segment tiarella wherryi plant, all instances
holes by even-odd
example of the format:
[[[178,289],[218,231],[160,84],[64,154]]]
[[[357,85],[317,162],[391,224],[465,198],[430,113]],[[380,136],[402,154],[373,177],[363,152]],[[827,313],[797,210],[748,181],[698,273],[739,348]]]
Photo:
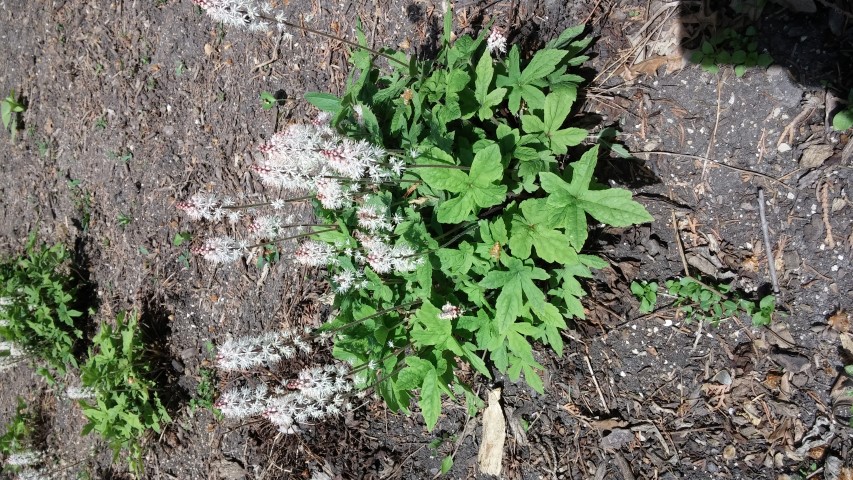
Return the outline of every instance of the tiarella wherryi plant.
[[[629,191],[595,183],[593,174],[600,152],[597,144],[566,166],[567,155],[588,137],[587,130],[566,126],[583,79],[569,70],[588,59],[582,54],[592,39],[580,37],[584,26],[570,28],[525,60],[516,44],[505,54],[506,40],[496,28],[452,40],[452,12],[445,15],[441,49],[435,59],[423,61],[389,49],[370,50],[359,27],[350,60],[354,68],[342,97],[313,92],[305,98],[323,112],[315,122],[289,126],[260,149],[264,158],[252,167],[266,185],[311,198],[319,224],[290,235],[281,233],[288,222],[264,223],[265,242],[308,236],[295,250],[294,260],[307,265],[327,267],[336,293],[334,319],[319,329],[334,339],[334,355],[369,373],[359,377],[358,388],[374,387],[392,409],[407,411],[416,392],[429,429],[435,427],[443,394],[475,400],[472,392],[458,376],[460,363],[466,363],[489,378],[493,368],[542,392],[541,366],[533,356],[533,342],[544,342],[562,355],[565,321],[585,316],[580,299],[586,295],[579,280],[607,264],[600,258],[581,253],[587,239],[588,217],[607,225],[622,227],[653,220],[646,210],[632,199]],[[218,21],[254,29],[294,26],[282,17],[248,2],[194,0]],[[219,237],[196,251],[217,262],[235,260],[253,246],[249,241]],[[226,218],[235,206],[193,200],[182,206],[192,218]]]

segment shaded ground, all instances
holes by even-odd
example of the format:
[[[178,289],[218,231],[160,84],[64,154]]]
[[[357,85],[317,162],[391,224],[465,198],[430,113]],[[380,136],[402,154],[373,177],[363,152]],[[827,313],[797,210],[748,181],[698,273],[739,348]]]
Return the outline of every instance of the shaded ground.
[[[832,64],[852,66],[849,24],[837,35],[825,28],[826,7],[809,17],[770,4],[756,23],[782,66],[792,63],[785,53],[804,27],[839,52],[816,69],[835,90],[825,90],[804,73],[775,67],[736,77],[729,67],[714,75],[682,62],[671,44],[679,24],[690,34],[714,27],[691,11],[658,2],[520,2],[456,6],[460,29],[493,19],[516,41],[532,47],[570,25],[588,20],[599,37],[589,73],[596,78],[585,101],[584,118],[600,117],[624,131],[622,139],[641,161],[613,159],[598,174],[632,189],[658,220],[643,227],[593,232],[589,246],[612,263],[588,284],[588,318],[568,333],[566,355],[539,359],[549,370],[544,397],[504,381],[503,401],[509,426],[505,478],[775,478],[850,465],[851,430],[836,414],[846,413],[829,395],[845,364],[838,337],[849,329],[840,320],[827,327],[831,314],[853,310],[850,136],[826,130],[827,91],[845,98],[850,76]],[[199,239],[214,233],[213,228],[189,224],[174,208],[175,201],[201,190],[263,199],[264,190],[247,171],[256,146],[283,124],[302,119],[309,110],[301,95],[308,90],[340,92],[347,73],[346,52],[339,44],[295,34],[291,39],[221,29],[188,2],[67,2],[0,1],[0,92],[19,90],[29,104],[17,143],[0,140],[0,248],[5,255],[20,251],[28,233],[76,247],[78,265],[95,287],[96,322],[110,321],[120,309],[141,308],[150,327],[166,333],[174,378],[175,422],[148,442],[147,469],[150,478],[307,478],[318,469],[339,478],[433,478],[444,456],[456,451],[451,478],[477,478],[478,418],[468,418],[463,406],[447,404],[435,432],[427,433],[420,417],[398,417],[373,400],[346,418],[310,428],[301,436],[281,436],[265,423],[232,424],[186,408],[206,361],[206,343],[282,325],[313,325],[320,320],[316,298],[324,291],[317,272],[302,271],[285,261],[259,269],[251,257],[245,264],[216,269],[188,255],[188,244],[173,246],[175,234],[189,231]],[[724,322],[718,328],[686,322],[667,306],[642,316],[628,288],[633,279],[663,280],[683,275],[680,242],[691,273],[733,280],[744,292],[767,291],[769,283],[757,207],[758,188],[764,188],[773,255],[780,277],[780,311],[771,329],[750,327],[748,317]],[[4,374],[0,423],[12,418],[17,394],[40,408],[47,450],[57,459],[59,477],[110,478],[125,471],[95,438],[77,436],[84,422],[78,408],[25,366]],[[289,15],[319,29],[351,35],[354,18],[361,17],[372,43],[428,52],[437,32],[441,6],[428,2],[359,2],[334,5],[292,0],[282,6]],[[261,91],[280,92],[285,99],[277,109],[263,110],[257,98]],[[483,398],[490,385],[477,384]]]

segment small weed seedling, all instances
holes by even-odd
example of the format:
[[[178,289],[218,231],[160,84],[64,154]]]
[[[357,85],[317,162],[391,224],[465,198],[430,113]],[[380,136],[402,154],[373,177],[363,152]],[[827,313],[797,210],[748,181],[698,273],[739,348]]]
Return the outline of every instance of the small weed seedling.
[[[179,247],[191,241],[192,237],[192,234],[188,232],[179,232],[175,234],[172,242],[174,247]],[[189,268],[189,263],[190,253],[188,249],[184,249],[179,256],[178,260],[185,268]]]
[[[705,71],[715,74],[719,71],[719,65],[730,64],[734,65],[736,77],[742,77],[748,69],[757,66],[766,68],[774,61],[768,53],[758,53],[758,43],[756,38],[757,30],[750,25],[742,34],[731,28],[727,28],[702,43],[700,50],[693,53],[691,61],[700,65]]]
[[[50,152],[50,147],[51,147],[49,139],[45,137],[41,137],[43,138],[37,142],[37,147],[40,157],[47,157]]]
[[[278,245],[266,245],[263,247],[262,254],[258,258],[256,262],[256,267],[260,269],[261,268],[268,264],[272,265],[276,263],[280,260],[280,253]]]
[[[125,153],[118,151],[109,151],[107,154],[108,158],[115,161],[127,164],[129,161],[133,159],[133,153],[129,151]]]
[[[280,103],[279,99],[274,96],[271,92],[264,91],[259,94],[260,103],[261,102],[262,109],[267,110],[271,109],[275,107]]]
[[[215,407],[216,385],[217,376],[215,369],[205,368],[201,368],[199,371],[200,376],[195,395],[190,399],[189,406],[190,413],[194,413],[199,408],[206,409],[212,412],[215,417],[222,418],[221,412]]]
[[[75,301],[76,287],[69,271],[69,254],[63,245],[37,246],[35,235],[30,235],[24,255],[0,262],[0,299],[2,303],[0,310],[0,337],[19,346],[37,358],[45,361],[49,367],[62,374],[68,364],[76,367],[77,363],[72,353],[75,342],[81,338],[81,332],[75,325],[75,319],[83,314],[71,307]],[[51,380],[51,374],[47,369],[39,367],[39,373]]]
[[[851,89],[848,95],[848,107],[836,113],[833,118],[833,128],[838,131],[843,131],[853,127],[853,89]]]
[[[107,118],[105,116],[101,116],[96,120],[95,124],[95,128],[101,130],[107,129],[106,128],[108,124]]]
[[[85,232],[88,228],[91,217],[92,203],[92,194],[83,188],[81,180],[77,179],[68,179],[68,185],[73,197],[73,199],[76,209],[80,216],[80,226]]]
[[[19,397],[15,415],[7,426],[6,431],[0,438],[0,455],[5,456],[0,472],[11,475],[15,478],[47,478],[44,469],[39,466],[44,460],[44,453],[33,448],[32,441],[32,424],[34,420],[32,413],[28,411],[28,405]]]
[[[10,131],[11,141],[14,143],[17,134],[18,126],[18,115],[26,110],[25,105],[19,102],[18,98],[13,89],[8,96],[0,101],[0,115],[4,128]]]
[[[16,414],[6,427],[5,432],[0,438],[0,454],[7,456],[15,452],[21,451],[26,448],[31,434],[31,430],[30,425],[32,421],[32,417],[28,410],[27,404],[20,397],[17,400]]]
[[[149,379],[150,367],[144,355],[145,347],[140,338],[136,312],[124,312],[117,315],[115,327],[104,324],[94,338],[87,362],[81,368],[82,383],[94,393],[94,398],[79,401],[88,423],[83,430],[84,435],[94,431],[101,435],[113,449],[115,460],[122,451],[127,451],[130,470],[141,475],[143,466],[141,441],[150,430],[159,433],[162,425],[172,421],[161,401],[154,382]]]
[[[717,325],[723,320],[737,315],[742,312],[750,316],[754,326],[770,325],[775,308],[775,297],[771,295],[765,296],[757,303],[740,297],[736,292],[732,292],[731,285],[722,284],[711,286],[691,277],[683,277],[677,280],[668,280],[666,284],[669,294],[676,298],[674,305],[686,319],[697,319]]]
[[[644,314],[653,311],[657,302],[657,295],[658,285],[656,282],[640,281],[642,282],[633,281],[630,287],[633,294],[640,302],[640,306],[639,311]]]
[[[124,213],[120,213],[117,217],[116,221],[118,226],[122,229],[125,229],[131,222],[132,224],[132,217]]]

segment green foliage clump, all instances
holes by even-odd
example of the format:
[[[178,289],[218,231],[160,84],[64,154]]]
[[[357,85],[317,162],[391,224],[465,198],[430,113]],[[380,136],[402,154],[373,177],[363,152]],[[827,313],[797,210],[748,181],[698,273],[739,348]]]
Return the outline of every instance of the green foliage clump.
[[[11,139],[14,143],[18,128],[18,115],[26,110],[26,106],[19,101],[13,89],[8,96],[0,101],[0,118],[2,121],[4,128],[10,131]]]
[[[774,61],[768,53],[758,53],[757,29],[751,26],[741,33],[731,28],[725,29],[708,39],[702,42],[700,49],[694,52],[691,57],[691,61],[698,64],[706,71],[713,74],[718,73],[720,65],[730,64],[734,66],[734,70],[737,77],[742,77],[748,69],[758,66],[766,68]]]
[[[848,107],[836,113],[833,117],[833,128],[838,131],[843,131],[853,127],[853,89],[851,89],[848,95]]]
[[[589,58],[581,53],[592,41],[581,37],[583,26],[570,28],[525,61],[517,44],[512,46],[505,59],[496,59],[484,32],[477,37],[461,36],[451,43],[450,15],[445,20],[442,48],[435,60],[421,61],[388,49],[381,52],[392,68],[389,74],[381,72],[368,49],[356,49],[350,57],[355,69],[341,98],[319,92],[305,96],[310,102],[333,115],[332,126],[347,136],[380,145],[407,164],[400,181],[382,183],[351,205],[330,211],[315,203],[315,214],[333,229],[313,235],[330,245],[336,256],[329,264],[330,277],[338,290],[335,305],[339,315],[323,329],[335,332],[334,356],[366,368],[368,385],[374,385],[391,409],[407,411],[416,390],[428,428],[433,429],[440,413],[442,394],[477,400],[460,376],[460,362],[491,379],[493,368],[542,392],[541,365],[533,355],[534,344],[541,341],[561,356],[567,320],[584,317],[582,279],[592,276],[591,269],[607,266],[601,258],[581,253],[587,240],[588,216],[607,225],[623,227],[654,220],[626,189],[609,188],[593,179],[600,152],[597,145],[568,162],[588,136],[586,129],[565,125],[572,114],[583,78],[569,71]],[[351,253],[378,238],[358,218],[378,211],[396,219],[390,233],[379,242],[396,252],[402,244],[413,251],[396,259],[412,266],[380,272],[365,263],[357,263]],[[354,276],[364,276],[358,289],[335,280]],[[367,46],[362,31],[358,31],[359,44]]]
[[[0,309],[0,337],[17,344],[33,355],[45,361],[49,367],[63,375],[67,365],[77,366],[72,350],[76,341],[81,338],[81,330],[75,326],[75,320],[83,313],[72,308],[76,294],[76,285],[68,270],[69,255],[64,246],[59,244],[51,247],[37,246],[35,234],[28,238],[25,254],[0,263],[0,297],[4,304]],[[40,368],[40,373],[50,378],[49,371]]]
[[[199,371],[200,378],[194,396],[190,399],[189,406],[190,413],[194,413],[197,409],[202,408],[208,410],[213,413],[216,418],[221,418],[222,414],[215,406],[217,373],[214,369],[206,368],[201,368]]]
[[[644,314],[653,311],[657,302],[657,296],[658,286],[657,282],[649,282],[644,280],[639,282],[633,280],[630,286],[631,291],[636,298],[640,301],[640,306],[639,311]]]
[[[734,317],[742,313],[750,316],[754,326],[770,325],[775,309],[775,296],[767,295],[757,302],[742,297],[732,289],[732,284],[709,285],[693,277],[682,277],[674,280],[669,280],[665,283],[668,294],[676,299],[672,305],[678,309],[678,315],[683,316],[687,321],[696,319],[716,325],[725,319]],[[640,302],[640,313],[648,313],[654,310],[657,302],[659,286],[656,282],[640,281],[632,281],[631,291]]]
[[[122,312],[117,316],[115,328],[105,323],[94,337],[88,360],[81,368],[81,377],[84,386],[93,390],[95,396],[90,400],[79,400],[88,423],[83,429],[84,436],[95,430],[110,444],[116,458],[122,450],[127,450],[130,470],[139,474],[142,469],[142,454],[141,441],[150,429],[159,434],[162,425],[172,421],[157,393],[155,383],[149,378],[150,366],[145,357],[145,347],[140,338],[137,314]]]
[[[758,303],[744,298],[732,291],[732,284],[720,284],[712,287],[692,277],[683,277],[677,280],[667,280],[666,286],[670,295],[677,297],[674,304],[687,319],[697,319],[717,325],[724,319],[736,316],[740,313],[744,313],[752,318],[752,322],[754,326],[770,325],[775,308],[775,295],[766,295]]]
[[[26,448],[31,434],[31,428],[32,416],[28,409],[28,405],[19,397],[16,409],[16,414],[6,427],[6,431],[0,438],[0,454],[7,455],[20,451]]]

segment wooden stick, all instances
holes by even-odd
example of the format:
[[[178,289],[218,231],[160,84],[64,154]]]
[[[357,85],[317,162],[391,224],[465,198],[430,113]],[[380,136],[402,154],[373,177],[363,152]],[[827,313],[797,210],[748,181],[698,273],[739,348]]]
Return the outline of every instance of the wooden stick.
[[[774,259],[769,236],[769,230],[765,213],[765,204],[763,190],[764,189],[760,188],[758,190],[760,218],[765,247],[765,250],[768,261],[768,266],[774,294],[778,295],[780,293]]]

